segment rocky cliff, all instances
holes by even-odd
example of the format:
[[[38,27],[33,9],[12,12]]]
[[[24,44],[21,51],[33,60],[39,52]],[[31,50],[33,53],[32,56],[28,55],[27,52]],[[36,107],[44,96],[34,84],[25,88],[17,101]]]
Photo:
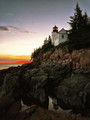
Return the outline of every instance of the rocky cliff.
[[[16,113],[21,115],[20,111],[21,107],[20,102],[22,100],[24,104],[31,106],[32,105],[36,105],[37,107],[34,112],[30,108],[31,112],[29,110],[28,115],[25,111],[25,115],[31,117],[33,113],[35,115],[32,120],[36,118],[34,117],[37,116],[39,120],[38,113],[41,117],[41,114],[45,117],[45,120],[49,118],[46,118],[44,114],[44,112],[49,115],[54,114],[53,112],[49,112],[48,110],[43,110],[48,108],[48,96],[52,97],[52,99],[57,99],[58,106],[66,110],[71,109],[73,113],[79,113],[83,115],[89,116],[90,114],[90,49],[80,50],[76,50],[71,53],[69,53],[67,47],[62,48],[64,49],[55,49],[55,51],[49,51],[42,56],[40,58],[40,56],[31,63],[25,64],[21,66],[16,67],[12,67],[8,69],[0,71],[0,102],[1,100],[0,109],[1,113],[0,116],[1,116],[0,120],[3,120],[5,115],[9,113],[14,109],[19,112],[14,113],[16,114]],[[76,118],[70,117],[73,115],[68,116],[64,119],[68,119],[67,120],[71,118],[71,120],[78,119],[79,119],[76,114]],[[56,116],[56,119],[59,120],[58,119],[56,115],[52,117],[49,119],[53,120]],[[85,119],[80,116],[80,119]],[[20,118],[20,119],[21,120],[25,119],[24,118]],[[25,118],[27,120],[30,118]],[[44,111],[43,113],[40,111]],[[15,119],[15,120],[19,119],[19,118]],[[9,107],[12,106],[13,104],[13,107]],[[14,107],[17,106],[18,104],[18,107]],[[87,117],[85,120],[88,119]],[[5,101],[4,103],[2,102]],[[38,108],[41,107],[43,108]]]
[[[53,50],[51,50],[38,57],[33,60],[41,62],[44,61],[48,61],[46,60],[50,59],[54,60],[58,62],[63,62],[68,64],[68,66],[74,70],[77,69],[86,68],[90,68],[90,49],[86,49],[74,50],[71,52],[70,53],[67,46],[66,46],[62,48],[57,48]]]

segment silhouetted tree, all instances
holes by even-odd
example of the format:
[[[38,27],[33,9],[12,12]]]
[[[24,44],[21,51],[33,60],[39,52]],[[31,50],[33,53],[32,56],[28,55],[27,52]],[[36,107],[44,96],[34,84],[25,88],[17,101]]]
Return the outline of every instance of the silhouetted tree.
[[[85,13],[83,16],[83,25],[86,26],[89,24],[88,16],[86,10]]]
[[[69,43],[72,51],[72,49],[77,49],[84,48],[88,46],[90,46],[90,35],[89,34],[90,30],[88,29],[90,29],[90,25],[87,13],[85,12],[84,16],[83,14],[82,16],[82,10],[80,8],[78,2],[76,5],[74,16],[69,17],[71,18],[71,19],[69,23],[71,27],[70,32],[69,39]]]

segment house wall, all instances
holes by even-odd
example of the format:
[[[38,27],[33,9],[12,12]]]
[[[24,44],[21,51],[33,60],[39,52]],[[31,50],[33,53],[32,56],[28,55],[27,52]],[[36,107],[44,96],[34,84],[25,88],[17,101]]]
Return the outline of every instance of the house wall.
[[[68,35],[66,34],[59,34],[59,40],[60,44],[62,42],[64,42],[68,40]]]
[[[64,42],[68,40],[68,35],[66,31],[67,30],[61,29],[63,30],[59,31],[59,41],[60,43]]]

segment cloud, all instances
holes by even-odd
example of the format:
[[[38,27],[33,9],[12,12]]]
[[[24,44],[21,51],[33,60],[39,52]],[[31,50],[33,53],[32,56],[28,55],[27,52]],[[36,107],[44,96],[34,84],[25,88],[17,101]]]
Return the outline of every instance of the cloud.
[[[35,34],[37,33],[23,29],[13,26],[0,26],[0,30],[4,32],[10,32],[11,31],[10,28],[22,33],[33,34],[31,33]]]
[[[0,26],[0,31],[6,32],[10,32],[9,28],[6,26]]]
[[[7,27],[12,28],[20,32],[25,33],[33,33],[27,30],[22,29],[14,26],[9,26]]]
[[[20,32],[27,33],[33,34],[31,33],[36,34],[36,32],[32,32],[27,30],[24,30]]]
[[[20,32],[25,33],[36,33],[34,32],[23,29],[13,26],[7,26],[14,29]]]

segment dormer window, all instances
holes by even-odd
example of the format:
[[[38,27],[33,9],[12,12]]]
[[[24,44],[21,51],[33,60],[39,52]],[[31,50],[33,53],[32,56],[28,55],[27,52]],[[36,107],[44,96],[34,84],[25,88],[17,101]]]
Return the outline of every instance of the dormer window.
[[[62,38],[64,38],[64,35],[62,35]]]

